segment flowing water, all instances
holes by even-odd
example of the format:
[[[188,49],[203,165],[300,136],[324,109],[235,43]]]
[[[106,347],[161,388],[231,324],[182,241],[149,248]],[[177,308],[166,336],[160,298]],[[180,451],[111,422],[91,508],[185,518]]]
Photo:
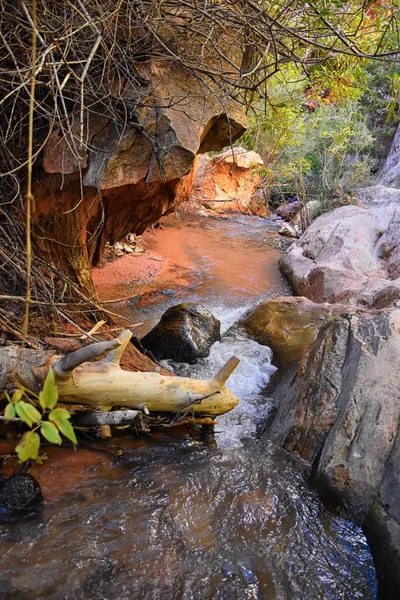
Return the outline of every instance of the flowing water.
[[[307,484],[307,469],[304,463],[256,436],[257,428],[269,410],[270,402],[262,392],[273,370],[270,349],[248,339],[236,324],[242,315],[261,300],[288,292],[277,270],[277,252],[267,245],[268,223],[260,219],[240,218],[230,221],[212,222],[205,228],[192,228],[188,236],[178,229],[159,232],[153,244],[159,251],[174,244],[186,257],[175,267],[190,284],[184,290],[170,279],[148,297],[151,307],[138,299],[124,303],[123,313],[143,322],[143,334],[168,306],[184,300],[202,301],[222,322],[222,342],[213,346],[210,356],[194,365],[172,365],[181,374],[202,377],[212,376],[233,353],[242,361],[227,385],[242,399],[239,408],[219,419],[216,448],[186,434],[177,436],[163,434],[135,441],[117,437],[93,452],[82,450],[52,461],[41,481],[47,499],[42,513],[23,521],[4,523],[0,528],[2,571],[0,577],[0,598],[10,600],[41,598],[57,599],[230,600],[258,599],[263,600],[367,600],[376,598],[376,582],[372,559],[364,535],[358,527],[327,512]]]

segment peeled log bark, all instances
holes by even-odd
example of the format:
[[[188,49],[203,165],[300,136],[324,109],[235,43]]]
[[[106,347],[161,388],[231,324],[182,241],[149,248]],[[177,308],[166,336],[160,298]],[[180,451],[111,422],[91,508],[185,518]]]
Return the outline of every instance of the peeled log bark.
[[[198,380],[180,377],[167,377],[156,372],[130,372],[121,369],[119,365],[122,354],[132,335],[129,330],[124,330],[116,340],[108,343],[94,344],[58,359],[52,365],[55,375],[60,399],[62,403],[81,404],[106,411],[113,407],[121,407],[142,410],[146,412],[173,412],[186,411],[198,414],[213,415],[223,414],[233,409],[240,402],[225,386],[225,382],[240,362],[233,356],[212,380]],[[115,348],[108,352],[107,356],[101,361],[93,363],[86,362],[88,358],[93,358],[111,347]]]

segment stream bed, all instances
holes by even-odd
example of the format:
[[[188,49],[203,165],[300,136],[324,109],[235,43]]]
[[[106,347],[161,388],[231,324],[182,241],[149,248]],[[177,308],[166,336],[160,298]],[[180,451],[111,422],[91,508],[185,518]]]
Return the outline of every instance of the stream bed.
[[[307,465],[256,435],[272,403],[262,392],[273,371],[270,349],[248,339],[236,324],[242,315],[264,299],[290,293],[276,266],[280,251],[271,248],[272,224],[260,218],[240,217],[228,220],[211,221],[185,229],[176,226],[155,233],[151,251],[174,254],[175,261],[149,290],[114,306],[127,317],[143,324],[135,331],[139,337],[148,331],[170,305],[185,301],[199,301],[221,320],[222,342],[213,345],[210,356],[194,365],[164,363],[180,374],[203,378],[213,375],[233,353],[242,361],[227,385],[242,401],[234,411],[218,419],[215,447],[185,432],[163,433],[137,440],[116,437],[105,444],[79,448],[76,453],[56,448],[38,476],[46,500],[42,512],[27,519],[0,524],[1,567],[0,598],[7,600],[46,598],[54,600],[251,600],[367,600],[376,598],[376,579],[372,558],[362,530],[348,521],[330,514],[307,484]]]

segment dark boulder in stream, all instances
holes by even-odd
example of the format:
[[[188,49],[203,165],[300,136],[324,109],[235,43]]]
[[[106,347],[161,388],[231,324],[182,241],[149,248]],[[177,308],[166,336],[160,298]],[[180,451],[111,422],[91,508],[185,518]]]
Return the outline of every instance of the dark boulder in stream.
[[[37,507],[41,505],[43,499],[41,489],[39,484],[31,474],[17,473],[1,481],[0,482],[0,513],[4,513],[11,514],[26,511]]]
[[[189,302],[176,305],[168,309],[162,316],[160,322],[140,341],[144,348],[150,351],[157,360],[168,359],[193,364],[199,358],[208,357],[213,342],[220,341],[220,323],[203,305]]]
[[[305,326],[304,339],[309,341],[308,353],[303,350],[301,359],[282,367],[272,379],[266,393],[274,399],[275,409],[266,426],[264,436],[286,449],[297,453],[312,465],[313,481],[326,502],[365,527],[374,557],[383,598],[400,598],[400,495],[399,491],[400,429],[400,308],[370,311],[343,308],[335,314],[326,309],[326,323],[319,329],[314,342]],[[290,338],[290,328],[299,333],[293,313],[284,333]],[[298,299],[292,298],[293,305],[299,309],[299,324],[303,317]]]

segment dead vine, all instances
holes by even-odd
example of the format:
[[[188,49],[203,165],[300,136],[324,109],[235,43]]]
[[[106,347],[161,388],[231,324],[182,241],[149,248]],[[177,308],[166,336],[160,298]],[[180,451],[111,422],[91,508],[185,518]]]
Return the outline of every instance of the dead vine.
[[[336,53],[373,59],[398,60],[398,47],[392,50],[383,44],[389,30],[396,34],[399,9],[393,9],[373,32],[371,48],[366,52],[359,43],[371,30],[375,17],[385,4],[362,0],[346,3],[331,13],[322,10],[319,2],[296,0],[278,0],[273,3],[255,0],[0,0],[0,38],[3,48],[0,81],[0,289],[3,295],[22,297],[26,295],[26,308],[34,311],[32,316],[57,328],[57,323],[74,322],[71,307],[96,314],[103,308],[82,294],[73,279],[58,270],[35,252],[31,259],[22,215],[33,199],[27,181],[28,166],[32,165],[31,178],[39,177],[43,149],[52,132],[58,132],[65,140],[79,170],[84,168],[82,158],[91,147],[89,136],[90,118],[100,115],[111,118],[121,136],[127,126],[138,129],[150,142],[161,174],[164,170],[159,159],[157,134],[147,130],[140,118],[141,108],[149,106],[150,99],[155,97],[147,67],[150,61],[163,61],[184,69],[200,82],[205,96],[212,92],[222,104],[229,98],[245,105],[259,92],[268,102],[268,78],[279,70],[280,65],[290,62],[298,64],[305,72]],[[21,325],[20,302],[15,300],[11,313],[0,306],[0,328],[21,340],[27,339],[26,328]],[[169,106],[173,99],[167,97],[157,99],[158,106]],[[28,145],[30,127],[34,133],[32,146]],[[27,206],[22,201],[28,185]]]

